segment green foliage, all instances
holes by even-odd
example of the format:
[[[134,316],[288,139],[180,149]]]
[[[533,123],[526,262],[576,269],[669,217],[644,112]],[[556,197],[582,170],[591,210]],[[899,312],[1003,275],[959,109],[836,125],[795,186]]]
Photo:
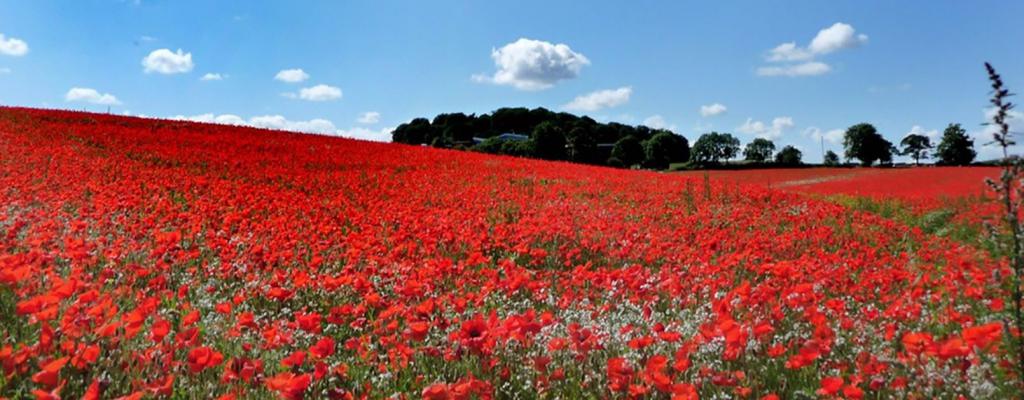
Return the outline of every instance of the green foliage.
[[[409,122],[399,125],[393,132],[393,141],[400,143],[414,144],[415,145],[429,143],[427,140],[433,141],[434,137],[433,128],[428,120],[424,118],[416,118]]]
[[[778,152],[775,157],[775,162],[782,165],[793,166],[800,165],[802,162],[802,152],[795,147],[787,145]]]
[[[915,164],[919,164],[921,158],[928,158],[928,152],[932,147],[930,140],[927,136],[916,134],[912,134],[903,138],[900,144],[902,146],[901,155],[910,156],[915,160]]]
[[[934,156],[938,159],[938,163],[944,165],[968,165],[975,160],[976,154],[974,147],[974,141],[968,136],[966,130],[959,125],[951,123],[945,129],[941,140],[936,149]]]
[[[688,160],[689,156],[689,146],[687,140],[683,137],[667,131],[660,131],[649,139],[643,143],[645,158],[644,163],[648,168],[664,169],[668,168],[670,164],[678,162],[684,162]]]
[[[524,157],[534,157],[536,153],[536,147],[532,140],[526,141],[506,141],[502,142],[499,153],[513,156]]]
[[[861,123],[849,127],[844,136],[844,146],[847,159],[858,159],[865,166],[869,166],[877,161],[883,164],[891,163],[892,159],[893,148],[892,144],[879,134],[873,125],[866,123]]]
[[[775,144],[770,140],[762,138],[757,138],[747,144],[743,154],[746,160],[761,163],[770,160],[775,150]]]
[[[533,143],[535,156],[543,159],[552,160],[561,160],[566,158],[566,138],[561,128],[550,121],[545,121],[534,128],[531,139]]]
[[[658,134],[669,131],[653,129],[646,126],[631,126],[613,122],[600,123],[588,117],[553,111],[543,108],[533,108],[516,107],[498,109],[489,114],[446,113],[437,115],[432,121],[425,118],[418,118],[398,126],[392,133],[393,142],[417,145],[424,144],[447,148],[466,149],[495,154],[506,154],[555,160],[566,160],[584,163],[607,164],[614,144],[627,137],[634,137],[641,145],[638,160],[617,158],[624,165],[629,166],[645,162],[646,157],[644,144]],[[679,135],[683,142],[674,141],[667,156],[656,155],[653,164],[660,168],[668,166],[661,159],[668,157],[669,162],[686,161],[689,156],[689,142]],[[531,144],[505,144],[500,139],[496,141],[490,139],[509,133],[531,136]]]
[[[486,153],[495,154],[499,154],[501,151],[503,141],[496,137],[493,137],[486,139],[480,143],[475,145],[471,148],[472,150]]]
[[[568,160],[581,163],[592,163],[596,162],[597,148],[597,142],[593,133],[583,126],[577,126],[570,131],[566,139]]]
[[[634,136],[626,136],[615,143],[611,153],[611,157],[608,164],[611,165],[611,159],[616,159],[625,167],[631,167],[638,164],[644,160],[644,150],[640,140]]]
[[[697,141],[693,146],[691,157],[695,162],[702,163],[715,163],[735,157],[739,150],[739,140],[728,133],[709,132],[699,137]]]
[[[826,152],[824,157],[823,164],[827,166],[836,166],[840,165],[840,161],[838,155],[834,152],[830,150]]]

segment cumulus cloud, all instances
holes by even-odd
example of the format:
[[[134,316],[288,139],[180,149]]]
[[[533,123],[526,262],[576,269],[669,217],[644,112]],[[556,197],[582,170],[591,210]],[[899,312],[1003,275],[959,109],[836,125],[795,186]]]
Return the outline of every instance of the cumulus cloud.
[[[757,68],[757,75],[762,76],[780,76],[795,77],[821,75],[831,71],[831,67],[824,63],[814,61],[805,63],[780,66],[768,66]]]
[[[642,125],[655,129],[665,129],[673,131],[677,131],[677,127],[675,124],[671,124],[667,123],[665,119],[660,115],[652,115],[642,121]]]
[[[861,34],[856,34],[855,30],[851,25],[838,22],[827,28],[820,30],[809,45],[809,50],[816,54],[825,54],[833,52],[837,50],[856,47],[869,41],[867,35]]]
[[[585,95],[577,96],[574,100],[563,106],[563,109],[571,111],[579,111],[590,112],[618,106],[628,102],[632,93],[632,87],[619,87],[621,88],[595,91]]]
[[[790,42],[781,44],[769,51],[767,58],[768,61],[776,62],[789,61],[804,61],[813,58],[813,54],[808,50],[800,48],[795,42]]]
[[[304,81],[308,79],[311,76],[301,69],[295,68],[297,69],[287,69],[279,71],[275,76],[274,79],[280,81],[290,83],[296,83]]]
[[[280,115],[264,115],[249,118],[249,123],[251,126],[270,129],[312,133],[331,134],[337,130],[334,124],[329,120],[318,118],[305,121],[295,121],[289,120]]]
[[[239,116],[231,114],[220,114],[206,113],[192,116],[178,115],[170,118],[172,119],[199,122],[252,127],[295,132],[337,136],[355,139],[384,142],[390,142],[393,128],[389,127],[376,130],[360,127],[355,127],[348,129],[339,129],[330,120],[319,118],[307,120],[290,120],[281,115],[269,115],[253,116],[247,120]]]
[[[727,111],[727,107],[725,105],[718,103],[714,103],[709,105],[702,105],[700,108],[700,112],[701,116],[705,117],[709,117],[719,115],[724,113]]]
[[[0,33],[0,54],[17,57],[25,55],[29,50],[27,43],[23,40],[12,37],[6,37],[4,34]]]
[[[187,116],[179,115],[171,118],[174,119],[192,121],[196,122],[213,123],[228,125],[237,125],[241,126],[248,125],[246,120],[236,115],[230,114],[226,114],[216,115],[212,113],[208,113],[191,116]]]
[[[363,112],[357,120],[358,123],[365,124],[375,124],[379,122],[380,118],[380,112],[370,111],[368,112]]]
[[[840,144],[844,138],[845,131],[841,129],[834,129],[826,131],[816,127],[808,127],[804,132],[805,135],[811,138],[815,141],[821,141],[823,140],[832,144]]]
[[[342,98],[343,94],[341,89],[336,87],[323,84],[319,84],[314,86],[300,89],[298,93],[282,93],[285,97],[311,101],[328,101]]]
[[[336,130],[335,135],[348,138],[380,142],[390,142],[392,138],[391,132],[395,129],[390,127],[377,130],[373,130],[362,127],[356,127],[346,130]]]
[[[791,117],[775,117],[769,125],[761,121],[755,121],[749,117],[744,124],[737,128],[737,131],[746,134],[755,135],[753,136],[769,139],[776,139],[780,137],[784,131],[795,126]]]
[[[559,81],[577,77],[583,67],[589,65],[590,61],[582,54],[574,51],[566,44],[554,44],[550,42],[521,38],[514,42],[507,44],[499,49],[493,49],[491,56],[497,68],[496,72],[491,76],[478,74],[473,76],[473,80],[479,82],[488,82],[501,85],[509,85],[521,90],[540,90],[549,88]]]
[[[199,79],[202,81],[218,81],[223,80],[226,76],[219,73],[206,73]]]
[[[117,105],[122,103],[113,95],[108,93],[101,93],[94,89],[90,88],[73,87],[65,94],[65,101],[72,102],[84,102],[102,105]]]
[[[141,63],[144,68],[144,73],[150,73],[154,72],[162,74],[174,74],[190,72],[194,66],[191,53],[185,53],[181,48],[174,52],[165,48],[152,51],[150,54],[143,58]]]
[[[765,57],[766,61],[778,63],[788,63],[781,66],[765,66],[757,69],[757,76],[785,76],[792,77],[821,75],[831,71],[831,66],[819,61],[813,61],[816,57],[831,53],[838,50],[857,47],[867,42],[868,38],[865,34],[857,34],[852,26],[838,21],[830,27],[820,30],[807,47],[800,47],[794,42],[783,43],[771,49]]]

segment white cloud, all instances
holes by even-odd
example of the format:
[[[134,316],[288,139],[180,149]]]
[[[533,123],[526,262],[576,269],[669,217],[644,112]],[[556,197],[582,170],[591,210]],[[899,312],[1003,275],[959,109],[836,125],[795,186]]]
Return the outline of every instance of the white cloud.
[[[672,131],[677,131],[677,127],[675,124],[671,124],[667,123],[665,119],[660,115],[652,115],[642,121],[642,125],[655,129],[666,129]]]
[[[724,105],[719,103],[715,103],[708,105],[702,105],[700,108],[700,112],[701,116],[706,117],[714,116],[722,114],[726,112],[728,108]]]
[[[936,141],[939,137],[939,133],[937,129],[930,130],[926,131],[925,129],[918,125],[914,125],[909,132],[908,132],[903,136],[904,138],[911,135],[922,135],[928,137],[932,141]]]
[[[813,58],[813,54],[809,51],[801,48],[796,45],[795,42],[790,42],[781,44],[769,51],[767,58],[768,61],[776,62],[785,61],[804,61]]]
[[[808,76],[821,75],[831,71],[831,67],[824,63],[814,61],[805,63],[783,66],[768,66],[757,68],[757,75],[762,76],[784,76],[791,77]]]
[[[748,134],[767,139],[776,139],[782,136],[783,131],[793,127],[794,123],[791,117],[775,117],[770,126],[760,121],[755,121],[749,117],[744,124],[736,129],[741,133]]]
[[[850,25],[838,22],[829,27],[820,31],[811,42],[808,49],[815,54],[825,54],[833,52],[837,50],[856,47],[867,42],[868,38],[867,35],[855,33],[855,29]]]
[[[0,75],[5,74],[9,74],[13,71],[9,68],[3,67],[1,68],[0,69]]]
[[[994,143],[994,135],[998,128],[994,125],[986,125],[983,127],[968,134],[974,139],[974,144],[978,154],[977,160],[981,161],[997,159],[1002,157],[1002,151],[1000,147]],[[1008,123],[1010,132],[1017,143],[1010,148],[1010,154],[1020,155],[1024,150],[1024,143],[1021,143],[1020,137],[1024,132],[1024,112],[1010,110],[1006,122]],[[995,108],[990,108],[983,109],[984,121],[991,121],[996,112]]]
[[[296,83],[304,81],[308,79],[311,76],[301,69],[298,68],[294,69],[287,69],[279,71],[275,76],[274,79],[280,81],[290,83]]]
[[[377,130],[373,130],[362,127],[356,127],[346,130],[336,130],[335,135],[348,138],[372,141],[381,142],[390,142],[392,138],[391,132],[395,129],[390,127]]]
[[[377,130],[370,129],[363,127],[355,127],[348,129],[338,129],[330,120],[319,118],[307,120],[290,120],[281,115],[265,115],[252,117],[247,120],[236,115],[230,114],[224,114],[216,115],[211,113],[190,116],[178,115],[170,118],[172,119],[199,122],[252,127],[287,131],[335,136],[364,140],[383,142],[390,142],[392,127],[388,127]]]
[[[256,127],[271,129],[311,133],[331,134],[337,130],[334,124],[329,120],[318,118],[305,121],[291,121],[280,115],[266,115],[262,116],[256,116],[249,119],[249,125]]]
[[[368,112],[363,112],[357,120],[358,123],[365,124],[375,124],[379,122],[380,118],[380,112],[370,111]]]
[[[497,68],[493,76],[481,75],[474,75],[473,80],[479,82],[488,82],[501,85],[509,85],[521,90],[540,90],[549,88],[559,81],[577,77],[582,68],[590,64],[589,60],[582,54],[575,52],[566,44],[554,44],[544,41],[521,38],[514,42],[507,44],[499,49],[493,49],[491,56]]]
[[[790,77],[822,75],[831,71],[831,66],[819,61],[813,61],[816,57],[834,52],[841,49],[852,48],[859,46],[867,42],[868,38],[865,34],[857,34],[852,26],[838,21],[830,27],[820,30],[805,49],[794,42],[783,43],[771,49],[765,57],[768,62],[790,63],[782,66],[764,66],[757,69],[757,76],[786,76]]]
[[[805,135],[810,137],[815,141],[819,141],[823,140],[835,145],[840,144],[842,141],[845,134],[845,131],[841,129],[834,129],[827,131],[823,131],[819,128],[815,127],[808,127],[804,132]]]
[[[283,93],[284,96],[290,98],[295,98],[310,101],[328,101],[342,98],[343,94],[341,89],[339,88],[323,84],[319,84],[314,86],[300,89],[298,93]]]
[[[0,33],[0,54],[2,54],[16,57],[25,55],[30,50],[26,42],[20,39],[12,37],[5,37],[4,34]]]
[[[227,75],[222,75],[219,73],[206,73],[199,79],[202,81],[218,81],[223,80],[226,76]]]
[[[167,48],[155,50],[143,59],[141,63],[143,65],[145,74],[154,72],[162,74],[174,74],[190,72],[194,66],[191,53],[186,53],[179,49],[174,53]]]
[[[563,109],[573,111],[582,111],[589,112],[618,106],[628,102],[632,93],[632,88],[627,86],[616,89],[601,90],[578,96],[574,100],[563,106]]]
[[[122,103],[113,95],[108,93],[101,93],[94,89],[88,88],[74,87],[67,92],[65,96],[65,101],[72,102],[84,102],[103,105],[117,105]]]

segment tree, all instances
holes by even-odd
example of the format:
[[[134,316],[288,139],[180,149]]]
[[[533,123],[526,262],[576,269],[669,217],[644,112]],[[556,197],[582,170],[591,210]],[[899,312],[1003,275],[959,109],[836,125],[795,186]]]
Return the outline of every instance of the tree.
[[[771,159],[772,155],[775,151],[775,147],[774,143],[767,139],[761,138],[755,138],[752,142],[748,143],[743,153],[746,160],[761,163]]]
[[[823,162],[825,166],[837,166],[840,164],[838,155],[834,151],[828,150],[825,155]]]
[[[533,131],[531,139],[534,146],[533,150],[535,155],[540,158],[550,160],[560,160],[565,158],[566,152],[566,139],[562,129],[550,121],[545,121],[536,126]]]
[[[586,163],[590,163],[595,161],[595,156],[597,148],[597,143],[592,132],[581,126],[577,126],[570,131],[566,138],[567,146],[568,159],[575,162]]]
[[[683,137],[668,131],[663,130],[655,134],[649,139],[643,143],[645,156],[645,164],[649,167],[659,169],[667,169],[672,162],[685,162],[689,157],[689,150],[688,141]]]
[[[535,157],[535,145],[532,140],[519,141],[511,140],[502,141],[500,152],[507,155],[522,157]]]
[[[928,152],[932,147],[930,140],[927,136],[916,134],[910,134],[903,139],[900,144],[903,148],[900,154],[907,156],[911,156],[915,161],[915,165],[919,165],[922,158],[928,158]]]
[[[639,139],[631,135],[618,140],[613,146],[610,159],[615,159],[625,167],[630,167],[643,161],[645,155],[643,147]]]
[[[792,146],[787,145],[778,152],[775,157],[775,162],[781,165],[794,166],[802,164],[802,152],[798,149]]]
[[[711,132],[700,136],[693,146],[691,153],[691,160],[701,163],[717,163],[723,159],[727,160],[733,158],[739,150],[739,140],[727,133]]]
[[[429,120],[425,118],[416,118],[408,123],[404,123],[395,128],[391,135],[394,142],[418,145],[418,144],[429,143],[433,141],[433,129]]]
[[[477,151],[493,154],[497,154],[501,153],[502,147],[504,141],[496,137],[490,137],[475,145],[470,149]]]
[[[973,147],[974,142],[960,125],[951,123],[945,129],[941,140],[936,149],[934,156],[938,159],[938,163],[945,165],[968,165],[975,159],[976,153]]]
[[[865,123],[861,123],[849,127],[844,136],[844,146],[847,159],[857,159],[861,161],[862,165],[869,166],[878,161],[884,163],[891,162],[893,148],[892,144],[879,134],[873,125]]]

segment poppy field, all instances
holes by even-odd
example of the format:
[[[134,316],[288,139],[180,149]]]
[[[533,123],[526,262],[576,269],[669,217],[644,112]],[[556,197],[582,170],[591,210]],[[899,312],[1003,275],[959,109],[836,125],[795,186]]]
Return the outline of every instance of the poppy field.
[[[0,108],[0,397],[53,399],[162,398],[424,398],[428,399],[557,398],[791,399],[796,398],[1006,398],[1018,395],[1000,321],[1006,295],[996,276],[1009,274],[1008,264],[975,247],[796,190],[692,175],[624,170],[220,125],[19,108]],[[981,180],[962,190],[980,194]]]

